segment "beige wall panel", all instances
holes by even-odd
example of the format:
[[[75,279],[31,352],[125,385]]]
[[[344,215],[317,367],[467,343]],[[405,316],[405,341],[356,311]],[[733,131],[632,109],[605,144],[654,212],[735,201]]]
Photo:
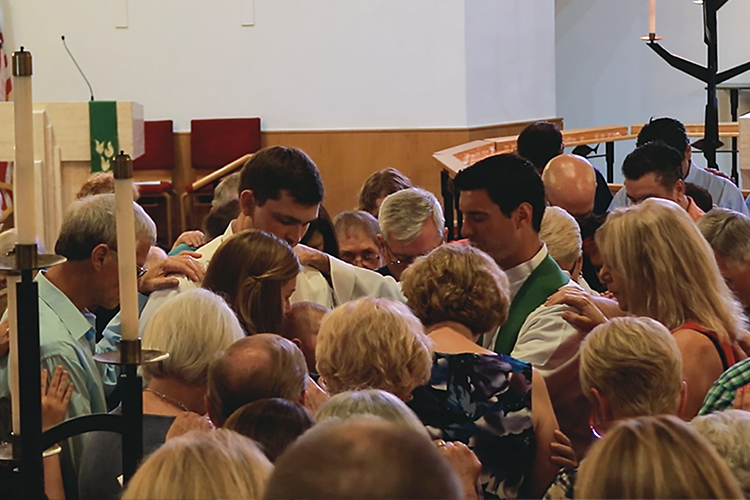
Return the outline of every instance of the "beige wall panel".
[[[62,199],[63,207],[67,207],[75,200],[75,196],[90,174],[90,162],[86,161],[79,161],[77,162],[64,162],[62,170]]]
[[[269,131],[263,133],[263,146],[282,145],[299,147],[311,156],[320,169],[326,189],[325,204],[332,216],[344,211],[355,208],[360,187],[369,175],[378,170],[391,167],[397,168],[412,179],[415,184],[440,195],[440,164],[431,156],[434,152],[479,138],[517,134],[529,123],[525,122],[470,129],[339,131]]]

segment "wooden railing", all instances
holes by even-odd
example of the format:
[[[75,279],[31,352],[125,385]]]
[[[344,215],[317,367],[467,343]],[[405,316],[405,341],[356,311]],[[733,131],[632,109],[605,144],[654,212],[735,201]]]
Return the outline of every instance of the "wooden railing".
[[[188,224],[188,213],[192,218],[192,203],[188,204],[192,196],[198,191],[207,185],[211,184],[243,167],[246,162],[255,155],[253,154],[247,154],[239,158],[201,178],[185,186],[185,192],[180,195],[180,200],[181,230],[186,231]]]
[[[471,141],[468,143],[436,152],[432,155],[453,175],[465,167],[492,155],[516,152],[517,135]],[[565,146],[573,146],[604,143],[611,149],[614,142],[624,140],[635,139],[643,127],[643,124],[633,124],[630,128],[616,125],[566,130],[561,131]],[[737,122],[719,123],[719,137],[739,137],[739,126]],[[685,124],[686,130],[689,137],[704,137],[704,124]],[[615,162],[613,156],[608,150],[607,155],[608,173],[608,182],[613,180],[608,168]]]
[[[725,122],[719,124],[719,137],[739,137],[739,124],[736,122]],[[704,124],[685,124],[685,127],[688,137],[704,137],[705,131]],[[640,132],[644,125],[645,124],[633,124],[631,127],[631,134],[637,136]]]
[[[477,140],[437,152],[432,155],[453,175],[465,167],[492,155],[516,152],[517,135]],[[562,131],[563,139],[566,146],[576,146],[586,144],[592,144],[605,143],[610,145],[617,141],[632,139],[636,137],[626,126],[611,125],[607,126],[565,130]],[[608,147],[607,156],[608,171],[612,169],[614,164],[614,150]],[[608,176],[610,181],[612,176]]]
[[[239,169],[251,158],[253,157],[253,154],[247,154],[239,158],[201,178],[187,185],[186,188],[187,193],[191,193],[197,191],[223,177],[230,174]]]

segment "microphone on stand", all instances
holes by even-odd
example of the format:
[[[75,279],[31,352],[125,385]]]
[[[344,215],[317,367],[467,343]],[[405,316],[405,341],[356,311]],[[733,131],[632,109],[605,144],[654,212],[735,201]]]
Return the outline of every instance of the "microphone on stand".
[[[80,66],[71,52],[68,47],[64,35],[62,35],[61,38],[65,49],[88,86],[90,93],[90,100],[95,101],[93,89],[89,81]]]

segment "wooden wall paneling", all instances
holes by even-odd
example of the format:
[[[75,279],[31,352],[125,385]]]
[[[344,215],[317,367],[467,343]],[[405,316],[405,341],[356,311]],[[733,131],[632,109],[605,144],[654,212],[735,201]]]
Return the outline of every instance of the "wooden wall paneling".
[[[463,142],[467,136],[466,131],[404,130],[381,130],[377,131],[322,131],[300,132],[264,132],[264,146],[281,145],[297,147],[307,152],[319,167],[326,189],[325,204],[332,216],[344,211],[355,208],[360,187],[369,175],[376,171],[389,167],[397,168],[410,178],[417,185],[437,193],[440,187],[439,170],[431,156],[433,152],[445,145]]]
[[[75,200],[75,196],[90,175],[90,161],[65,161],[62,170],[62,198],[63,206],[67,207]]]
[[[263,134],[263,146],[282,145],[298,147],[306,151],[319,166],[326,188],[326,206],[332,215],[355,208],[359,189],[368,176],[378,170],[389,167],[397,168],[412,179],[414,183],[436,194],[440,194],[440,164],[431,156],[434,152],[478,138],[489,137],[495,135],[508,135],[520,132],[529,122],[525,122],[470,129],[382,130],[362,131],[268,131]],[[562,123],[562,119],[555,119],[558,123]]]

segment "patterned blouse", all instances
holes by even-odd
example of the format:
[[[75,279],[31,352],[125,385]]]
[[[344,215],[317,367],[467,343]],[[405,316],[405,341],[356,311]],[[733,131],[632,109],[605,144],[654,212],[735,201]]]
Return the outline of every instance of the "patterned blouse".
[[[484,467],[480,477],[486,498],[516,498],[525,474],[530,471],[534,461],[536,444],[531,413],[531,388],[532,368],[530,364],[505,355],[464,353],[458,354],[436,353],[430,383],[413,391],[414,398],[409,404],[435,438],[465,443],[475,452]]]

